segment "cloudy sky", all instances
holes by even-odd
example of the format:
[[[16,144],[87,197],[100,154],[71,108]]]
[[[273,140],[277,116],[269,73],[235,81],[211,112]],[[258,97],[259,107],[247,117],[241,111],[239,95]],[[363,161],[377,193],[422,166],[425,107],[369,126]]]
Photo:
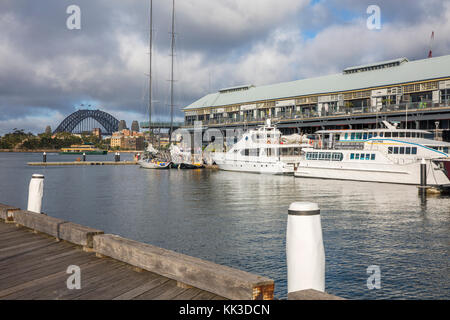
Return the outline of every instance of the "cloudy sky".
[[[411,60],[427,58],[431,32],[435,32],[433,56],[450,55],[450,1],[444,0],[216,0],[176,0],[176,26],[175,91],[176,117],[183,118],[180,109],[208,93],[226,87],[243,84],[261,85],[341,72],[345,67],[406,56]],[[36,133],[44,131],[46,125],[51,125],[53,129],[68,115],[88,104],[110,113],[119,119],[143,121],[146,117],[148,93],[149,0],[0,0],[0,135],[18,128]],[[154,8],[154,118],[167,119],[169,108],[171,0],[153,0]],[[65,24],[69,16],[65,11],[72,4],[81,8],[81,30],[69,30]],[[367,29],[367,7],[374,4],[381,8],[381,30]]]

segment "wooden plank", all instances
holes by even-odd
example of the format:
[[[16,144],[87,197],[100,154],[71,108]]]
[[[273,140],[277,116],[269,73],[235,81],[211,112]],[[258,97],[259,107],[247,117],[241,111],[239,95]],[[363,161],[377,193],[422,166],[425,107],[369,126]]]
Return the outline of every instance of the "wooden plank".
[[[8,299],[24,299],[28,300],[45,299],[60,299],[61,294],[67,292],[72,291],[67,288],[67,280],[70,275],[66,273],[61,273],[57,276],[49,279],[43,283],[39,282],[35,282],[30,284],[30,285],[7,296]],[[100,260],[91,263],[87,265],[81,267],[81,283],[83,289],[83,283],[87,279],[85,279],[90,270],[94,270],[100,266],[104,262]]]
[[[156,276],[155,278],[144,284],[135,288],[116,297],[112,300],[130,300],[135,298],[151,290],[152,289],[169,281],[170,279],[160,276]]]
[[[197,296],[203,292],[205,292],[197,288],[190,288],[186,290],[179,295],[173,298],[175,300],[192,300]]]
[[[17,285],[13,286],[6,287],[5,289],[0,290],[0,298],[2,299],[13,293],[27,288],[34,285],[44,284],[45,283],[52,279],[60,277],[62,275],[67,276],[65,268],[63,271],[55,272],[50,272],[43,276],[35,278],[31,280],[26,281],[20,281]],[[80,267],[84,267],[90,264],[94,263],[98,263],[98,261],[87,261],[79,264]]]
[[[201,293],[193,298],[193,300],[210,300],[217,295],[214,294],[206,291],[202,291]]]
[[[288,300],[346,300],[346,299],[336,296],[323,292],[312,289],[306,289],[308,290],[303,290],[295,292],[288,293]]]
[[[98,259],[99,263],[96,267],[86,272],[85,268],[82,270],[81,279],[81,290],[69,290],[63,289],[57,292],[58,293],[56,297],[48,297],[49,299],[70,300],[74,299],[80,296],[80,295],[90,293],[99,289],[97,288],[107,281],[110,281],[113,277],[122,272],[126,270],[126,266],[119,264],[111,263],[111,261],[100,259]],[[41,297],[45,299],[45,296]]]
[[[57,262],[50,264],[44,262],[36,266],[38,267],[30,272],[22,273],[18,277],[14,277],[14,272],[11,273],[11,277],[2,280],[0,284],[0,292],[8,288],[16,286],[21,283],[28,282],[45,277],[61,270],[64,270],[61,272],[66,272],[68,266],[72,265],[76,265],[80,266],[85,263],[96,261],[96,258],[91,255],[87,254],[83,252],[78,253],[65,258],[61,259]]]
[[[184,283],[191,286],[214,293],[218,295],[232,299],[252,300],[257,299],[273,299],[274,281],[268,278],[252,274],[246,272],[188,256],[171,251],[112,235],[99,235],[94,237],[94,250],[99,253],[161,275]]]
[[[142,283],[146,281],[147,276],[148,272],[142,273],[138,273],[131,270],[127,265],[127,269],[110,278],[105,281],[103,281],[101,285],[97,285],[96,289],[89,293],[81,295],[74,299],[88,300],[90,299],[103,300],[109,300],[122,294],[129,291]]]

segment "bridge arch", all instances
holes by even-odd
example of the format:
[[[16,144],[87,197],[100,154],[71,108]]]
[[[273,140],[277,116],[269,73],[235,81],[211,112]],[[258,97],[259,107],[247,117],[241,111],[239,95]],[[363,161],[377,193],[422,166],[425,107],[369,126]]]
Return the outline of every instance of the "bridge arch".
[[[103,111],[97,110],[78,110],[67,117],[63,120],[54,132],[54,133],[67,132],[71,132],[82,122],[86,119],[91,118],[95,120],[102,125],[105,130],[107,131],[102,134],[108,135],[112,135],[112,133],[118,131],[119,124],[119,120],[107,113]]]

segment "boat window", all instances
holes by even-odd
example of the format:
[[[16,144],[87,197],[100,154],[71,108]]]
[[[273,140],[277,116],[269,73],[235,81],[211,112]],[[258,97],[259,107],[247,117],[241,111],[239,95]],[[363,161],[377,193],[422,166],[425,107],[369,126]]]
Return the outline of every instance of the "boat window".
[[[406,137],[409,138],[411,137],[411,133],[410,132],[406,132]]]
[[[398,137],[398,132],[393,132],[392,135],[392,137]]]
[[[399,135],[401,137],[405,137],[405,132],[400,132]]]
[[[393,147],[388,147],[388,154],[392,154],[393,152]]]
[[[399,148],[398,147],[394,147],[394,154],[398,154],[399,152]]]
[[[386,138],[390,138],[392,135],[392,133],[390,132],[385,132],[385,136]]]
[[[355,157],[355,154],[353,153],[350,154],[350,158],[352,161]]]
[[[371,154],[371,160],[375,160],[376,156],[376,154]]]
[[[312,155],[312,159],[315,160],[319,159],[318,158],[318,153],[316,152],[315,151]]]
[[[327,155],[323,152],[320,152],[319,155],[319,160],[324,160],[326,156]]]
[[[355,138],[355,133],[351,133],[351,140],[354,140]]]
[[[294,155],[298,156],[299,155],[301,154],[301,148],[294,148]]]
[[[366,154],[366,160],[370,160],[370,154]]]
[[[443,150],[443,152],[448,154],[449,152],[449,148],[448,147],[444,147]]]
[[[348,138],[348,133],[345,133],[345,140],[349,139]]]
[[[357,153],[356,156],[356,158],[354,159],[359,160],[360,155]]]
[[[405,154],[411,154],[411,147],[406,147],[405,150]]]
[[[361,140],[362,136],[362,133],[356,133],[356,138],[357,140]]]
[[[369,138],[370,140],[373,136],[373,134],[371,133],[369,133]]]
[[[342,161],[343,159],[343,154],[341,153],[333,153],[332,160],[335,161]]]
[[[417,147],[412,147],[411,154],[415,154],[413,155],[417,154]]]
[[[368,134],[366,133],[363,134],[363,139],[366,140],[367,140],[368,136]]]
[[[400,147],[399,150],[399,154],[405,154],[405,147]]]
[[[379,136],[382,137],[384,136],[384,133],[382,132],[380,132]]]
[[[271,153],[272,149],[268,148],[266,150],[266,154],[268,157],[272,156],[272,151]]]

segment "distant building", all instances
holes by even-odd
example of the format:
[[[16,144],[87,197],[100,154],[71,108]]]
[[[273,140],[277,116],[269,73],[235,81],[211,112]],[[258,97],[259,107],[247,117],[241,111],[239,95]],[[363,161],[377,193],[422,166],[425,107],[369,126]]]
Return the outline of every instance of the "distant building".
[[[102,133],[100,128],[94,128],[92,132],[92,136],[93,135],[101,139],[102,137]]]
[[[51,126],[49,125],[48,125],[45,130],[45,134],[50,135],[52,134]]]
[[[138,121],[134,120],[136,121],[133,121],[131,127],[131,131],[138,132],[140,132],[140,129]]]
[[[118,130],[120,132],[126,129],[128,129],[126,123],[126,121],[124,120],[120,120]]]
[[[113,148],[118,147],[124,150],[144,150],[144,134],[139,132],[131,131],[127,129],[123,129],[123,130],[113,133],[111,140],[110,146]]]

